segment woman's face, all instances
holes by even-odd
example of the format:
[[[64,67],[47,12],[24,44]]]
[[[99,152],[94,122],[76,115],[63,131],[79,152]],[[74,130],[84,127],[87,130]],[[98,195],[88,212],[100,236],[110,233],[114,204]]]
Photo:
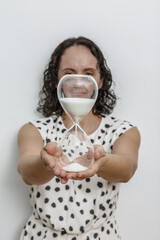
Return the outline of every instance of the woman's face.
[[[84,46],[80,45],[75,45],[68,48],[64,51],[64,53],[61,58],[58,75],[58,81],[65,75],[69,74],[73,74],[88,75],[92,76],[96,81],[99,89],[102,87],[103,81],[100,77],[99,69],[98,64],[96,57],[94,57],[88,48]],[[69,83],[69,81],[65,83],[64,84],[63,89],[64,87],[64,92],[67,93],[72,92],[73,94],[72,98],[73,97],[88,97],[90,98],[93,93],[93,83],[89,83],[85,82],[85,88],[81,88],[81,91],[78,92],[76,89],[79,84],[80,86],[80,81],[74,81],[74,80]]]

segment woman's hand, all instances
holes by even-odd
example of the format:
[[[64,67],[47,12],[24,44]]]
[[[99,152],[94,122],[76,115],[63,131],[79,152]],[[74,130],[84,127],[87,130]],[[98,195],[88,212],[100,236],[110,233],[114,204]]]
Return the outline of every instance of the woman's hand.
[[[58,147],[56,143],[50,142],[42,149],[41,154],[41,158],[44,166],[49,172],[53,172],[55,176],[59,177],[61,179],[61,183],[65,183],[70,179],[78,180],[82,180],[86,178],[91,177],[97,173],[101,164],[100,160],[99,162],[98,160],[105,155],[105,153],[103,147],[99,145],[96,145],[94,151],[94,162],[92,166],[88,170],[80,172],[66,172],[65,170],[61,169],[61,165],[60,165],[59,161],[56,161],[61,157],[67,164],[67,158],[65,158],[65,154],[64,156],[60,147]]]
[[[66,179],[83,180],[83,179],[91,177],[98,173],[99,169],[101,166],[103,162],[103,161],[100,160],[106,155],[106,154],[102,146],[100,145],[95,145],[94,148],[94,162],[90,168],[84,171],[78,172],[67,172],[66,176],[65,177]]]
[[[60,178],[62,183],[66,183],[68,180],[66,178],[67,172],[65,170],[61,169],[61,165],[59,161],[58,162],[59,158],[63,158],[63,162],[68,162],[68,161],[64,154],[63,156],[62,149],[59,147],[58,147],[57,143],[53,142],[51,142],[44,146],[40,154],[43,166],[50,172],[53,172],[54,175]]]

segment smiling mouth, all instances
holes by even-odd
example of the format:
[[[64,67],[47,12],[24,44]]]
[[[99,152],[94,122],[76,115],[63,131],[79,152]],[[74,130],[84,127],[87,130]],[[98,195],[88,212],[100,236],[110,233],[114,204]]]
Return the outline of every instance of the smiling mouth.
[[[75,89],[77,88],[73,89],[72,94],[74,96],[85,96],[87,93],[88,92],[83,89]]]

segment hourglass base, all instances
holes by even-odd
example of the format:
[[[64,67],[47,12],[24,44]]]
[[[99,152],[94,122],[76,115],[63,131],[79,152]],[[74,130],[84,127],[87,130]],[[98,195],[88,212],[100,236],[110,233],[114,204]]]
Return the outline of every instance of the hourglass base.
[[[58,159],[59,163],[59,166],[63,169],[68,172],[79,172],[87,170],[92,164],[94,160],[94,150],[92,145],[85,132],[81,129],[79,125],[73,125],[68,131],[58,146],[61,148],[62,152],[62,156]]]

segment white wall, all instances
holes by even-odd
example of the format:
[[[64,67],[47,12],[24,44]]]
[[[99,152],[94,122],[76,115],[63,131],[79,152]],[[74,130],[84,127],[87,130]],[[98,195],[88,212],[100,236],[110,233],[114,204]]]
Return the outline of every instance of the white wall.
[[[116,86],[116,91],[120,98],[119,102],[115,110],[115,115],[129,120],[138,126],[142,136],[142,140],[139,158],[139,167],[133,179],[128,183],[122,185],[119,204],[117,213],[123,240],[160,240],[159,226],[160,222],[160,157],[159,137],[160,129],[160,114],[158,106],[160,102],[160,70],[159,66],[160,58],[160,2],[155,0],[102,0],[98,1],[90,0],[45,0],[26,0],[0,0],[0,25],[1,29],[0,46],[0,68],[1,86],[0,101],[1,107],[0,144],[1,148],[0,187],[0,213],[1,239],[10,240],[17,240],[23,226],[31,211],[29,206],[27,188],[23,183],[16,170],[17,160],[17,149],[16,136],[20,126],[31,119],[39,117],[36,111],[37,97],[42,81],[42,74],[52,51],[59,42],[69,37],[83,35],[92,39],[99,45],[108,60]]]

